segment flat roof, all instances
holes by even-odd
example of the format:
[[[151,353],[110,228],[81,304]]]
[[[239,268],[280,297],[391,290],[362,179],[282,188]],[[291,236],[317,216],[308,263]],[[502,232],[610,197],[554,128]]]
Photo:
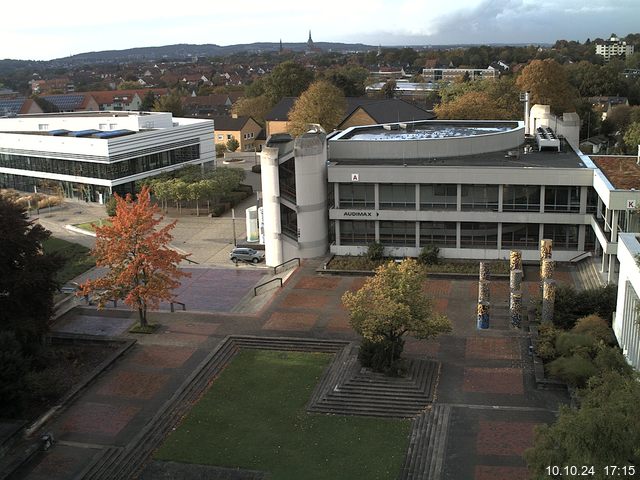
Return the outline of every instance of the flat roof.
[[[535,142],[528,141],[517,150],[490,152],[477,154],[453,156],[442,158],[404,158],[336,159],[328,159],[332,165],[355,165],[378,166],[398,165],[436,167],[452,166],[457,167],[481,167],[534,168],[590,168],[569,145],[564,145],[562,151],[550,150],[538,151]],[[526,145],[528,153],[524,153]]]
[[[363,126],[352,127],[333,137],[332,141],[348,140],[357,141],[391,141],[454,138],[475,136],[507,132],[520,127],[517,121],[450,121],[428,120],[429,121],[403,122],[383,125]]]
[[[637,163],[637,156],[589,156],[596,165],[604,174],[616,190],[640,190],[640,167]]]

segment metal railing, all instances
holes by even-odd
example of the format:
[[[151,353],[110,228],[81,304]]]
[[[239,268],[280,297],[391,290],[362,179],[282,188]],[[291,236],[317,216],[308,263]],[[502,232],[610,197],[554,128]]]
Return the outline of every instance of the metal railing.
[[[183,311],[186,311],[186,307],[185,303],[177,301],[174,301],[170,302],[170,310],[172,313],[176,310],[175,309],[174,305],[178,304],[177,305],[181,306]]]
[[[586,251],[574,257],[569,260],[570,263],[576,263],[586,258],[588,258],[592,256],[592,252],[588,251]]]
[[[257,290],[262,287],[274,282],[279,281],[279,287],[282,288],[283,284],[282,278],[277,277],[270,280],[254,287],[254,296],[257,296]]]
[[[274,276],[277,272],[277,269],[286,265],[292,262],[297,261],[297,266],[300,266],[301,263],[300,258],[296,257],[297,258],[293,258],[273,267],[273,272]]]

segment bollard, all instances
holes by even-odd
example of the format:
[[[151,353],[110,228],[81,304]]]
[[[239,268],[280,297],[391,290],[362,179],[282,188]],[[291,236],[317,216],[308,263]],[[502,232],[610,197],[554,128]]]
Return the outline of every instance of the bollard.
[[[511,250],[510,253],[509,258],[510,270],[522,270],[522,252],[519,250]]]
[[[552,322],[554,315],[554,310],[556,287],[556,282],[553,280],[545,280],[543,286],[542,311],[542,322]]]
[[[490,323],[490,303],[485,301],[486,302],[478,302],[477,311],[477,329],[489,329]]]
[[[520,328],[522,320],[522,295],[521,291],[511,291],[510,296],[510,318],[512,327],[516,328]]]

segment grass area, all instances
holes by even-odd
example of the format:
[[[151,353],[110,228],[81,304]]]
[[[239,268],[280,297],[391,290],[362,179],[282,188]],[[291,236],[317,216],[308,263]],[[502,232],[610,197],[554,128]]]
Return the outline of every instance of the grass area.
[[[335,256],[326,268],[337,270],[373,270],[392,259],[376,260],[371,260],[364,256]],[[464,273],[477,274],[479,270],[479,261],[475,260],[467,260],[449,261],[441,259],[438,264],[426,265],[427,271],[431,273]],[[489,262],[489,268],[491,273],[496,274],[509,274],[509,265],[507,260]]]
[[[201,464],[269,471],[273,480],[312,480],[395,479],[400,471],[408,443],[410,420],[404,420],[306,414],[305,406],[312,391],[331,359],[329,354],[248,350],[241,350],[239,353],[187,416],[181,426],[172,432],[155,455],[156,459]]]
[[[78,228],[92,232],[95,232],[95,227],[96,225],[101,226],[106,225],[110,225],[111,223],[109,219],[101,219],[95,221],[82,223],[80,224],[75,224],[74,226]]]
[[[142,334],[151,334],[156,333],[159,328],[160,324],[149,324],[143,327],[138,324],[140,323],[136,323],[134,326],[129,329],[129,333]]]
[[[90,249],[81,245],[56,238],[51,237],[43,243],[43,250],[47,253],[56,253],[65,259],[65,263],[59,271],[56,278],[60,284],[64,284],[93,267],[95,266],[95,259],[89,254]]]

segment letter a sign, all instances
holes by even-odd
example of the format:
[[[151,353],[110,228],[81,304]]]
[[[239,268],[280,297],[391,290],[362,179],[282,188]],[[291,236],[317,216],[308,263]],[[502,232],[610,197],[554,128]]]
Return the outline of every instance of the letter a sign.
[[[352,182],[359,181],[359,174],[357,173],[352,173],[351,176],[351,180]]]

